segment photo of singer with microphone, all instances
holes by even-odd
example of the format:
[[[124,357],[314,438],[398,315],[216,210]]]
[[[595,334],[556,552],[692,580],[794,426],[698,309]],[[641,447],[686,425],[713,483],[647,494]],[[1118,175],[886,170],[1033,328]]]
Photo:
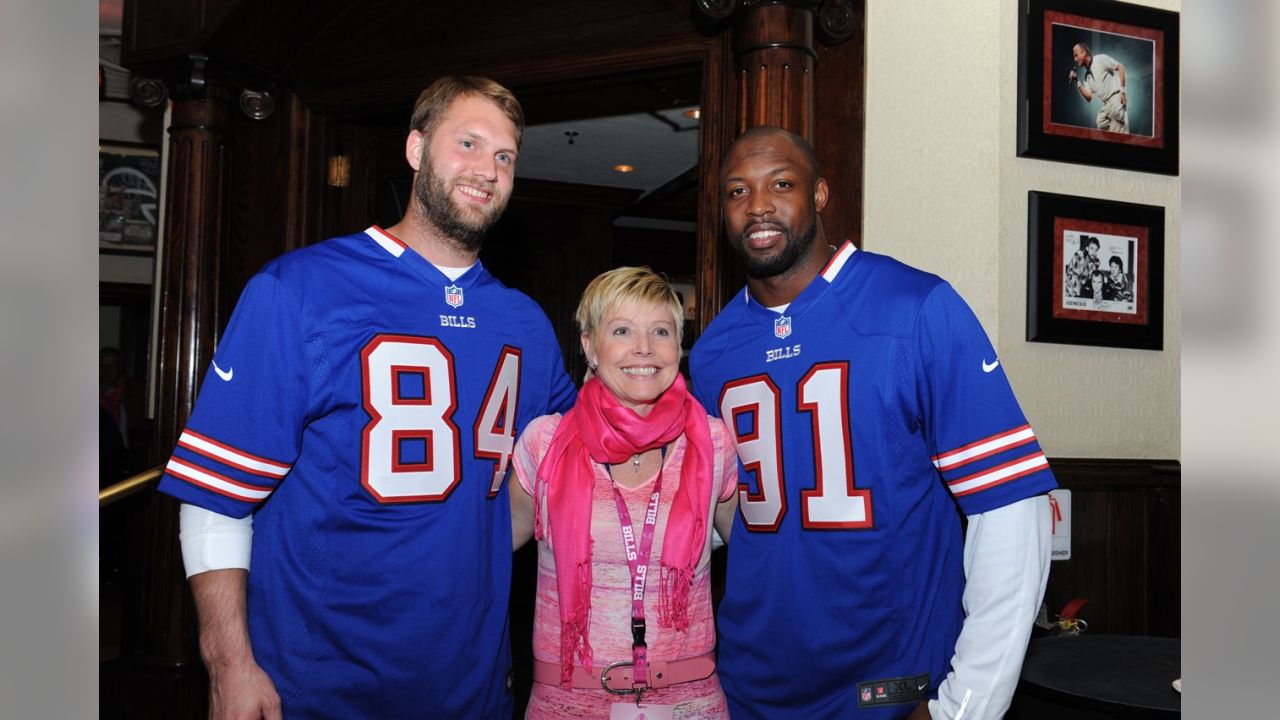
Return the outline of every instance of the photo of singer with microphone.
[[[1093,55],[1088,45],[1084,42],[1073,45],[1073,61],[1077,68],[1070,71],[1069,78],[1084,100],[1091,103],[1095,97],[1100,98],[1102,106],[1095,121],[1099,130],[1129,134],[1125,65],[1106,54]]]
[[[1110,133],[1153,136],[1153,68],[1155,45],[1149,39],[1055,24],[1053,28],[1053,72],[1054,80],[1051,119],[1055,123],[1084,127]]]

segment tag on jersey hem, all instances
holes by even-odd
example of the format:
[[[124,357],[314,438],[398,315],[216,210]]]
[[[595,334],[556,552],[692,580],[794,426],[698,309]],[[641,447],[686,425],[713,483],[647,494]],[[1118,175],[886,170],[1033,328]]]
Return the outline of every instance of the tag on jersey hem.
[[[857,682],[858,704],[860,708],[875,707],[883,705],[910,703],[917,703],[924,698],[930,684],[928,672],[914,676],[906,676],[879,680],[861,681]]]

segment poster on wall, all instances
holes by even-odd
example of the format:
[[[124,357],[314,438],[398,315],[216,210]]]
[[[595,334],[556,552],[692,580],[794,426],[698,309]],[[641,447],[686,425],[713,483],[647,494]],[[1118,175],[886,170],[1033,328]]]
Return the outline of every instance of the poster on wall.
[[[126,245],[142,248],[155,246],[159,217],[159,193],[161,166],[159,153],[155,149],[103,144],[99,148],[99,245]]]

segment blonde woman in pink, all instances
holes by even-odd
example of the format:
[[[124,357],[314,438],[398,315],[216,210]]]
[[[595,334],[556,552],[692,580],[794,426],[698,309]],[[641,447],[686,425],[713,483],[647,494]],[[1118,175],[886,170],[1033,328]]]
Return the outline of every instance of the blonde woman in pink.
[[[726,702],[715,672],[715,630],[712,614],[709,569],[713,525],[726,540],[736,506],[737,458],[724,423],[710,416],[688,391],[679,371],[683,309],[672,286],[647,268],[618,267],[595,278],[583,294],[576,316],[590,370],[574,407],[563,415],[548,415],[531,422],[517,443],[513,462],[518,482],[512,484],[513,542],[517,549],[534,536],[540,545],[534,632],[535,682],[525,718],[627,718],[705,720],[727,718]]]

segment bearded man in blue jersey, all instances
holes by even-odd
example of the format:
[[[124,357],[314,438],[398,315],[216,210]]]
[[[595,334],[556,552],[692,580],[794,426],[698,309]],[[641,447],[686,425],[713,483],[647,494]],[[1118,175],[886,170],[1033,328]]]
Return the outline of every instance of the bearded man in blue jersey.
[[[809,143],[780,128],[758,127],[739,137],[724,159],[719,182],[729,240],[745,264],[748,285],[728,303],[697,342],[689,360],[696,394],[707,410],[723,418],[737,442],[741,464],[738,514],[731,535],[725,596],[719,610],[721,677],[733,718],[999,718],[1009,706],[1050,565],[1050,518],[1046,492],[1056,486],[1053,476],[978,319],[945,280],[846,243],[829,245],[818,215],[829,193]]]
[[[532,300],[495,280],[477,261],[482,239],[507,206],[523,129],[523,111],[511,93],[490,79],[448,76],[427,87],[416,102],[404,151],[414,175],[411,203],[401,222],[385,230],[376,226],[287,254],[264,267],[247,285],[216,352],[195,408],[167,466],[160,489],[181,499],[182,550],[199,615],[201,652],[211,679],[210,717],[510,718],[508,604],[511,563],[510,508],[504,480],[517,431],[535,417],[569,409],[574,396],[550,322]]]

